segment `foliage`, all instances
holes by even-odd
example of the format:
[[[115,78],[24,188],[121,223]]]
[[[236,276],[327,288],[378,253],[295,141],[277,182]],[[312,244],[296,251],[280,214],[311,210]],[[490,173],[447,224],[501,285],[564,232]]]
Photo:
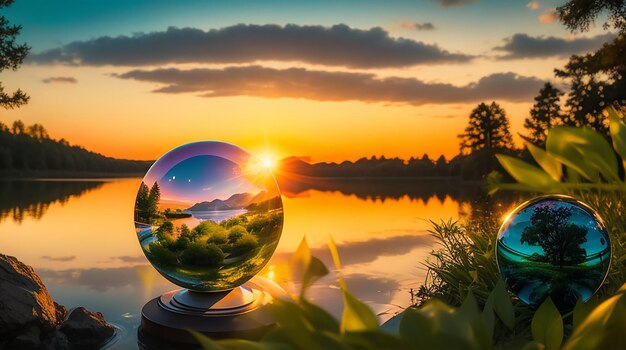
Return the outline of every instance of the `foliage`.
[[[613,140],[613,148],[598,132],[586,127],[579,128],[559,126],[549,130],[545,150],[528,143],[528,147],[539,167],[511,157],[506,155],[499,155],[498,159],[506,171],[520,184],[512,186],[495,183],[491,184],[493,191],[502,188],[554,193],[580,189],[613,190],[626,191],[626,183],[621,179],[619,174],[624,172],[623,166],[618,166],[616,154],[622,157],[626,156],[626,146],[623,142],[626,131],[626,126],[618,112],[610,107],[607,112],[610,116],[610,133]]]
[[[508,149],[512,144],[512,139],[509,122],[505,112],[497,103],[493,102],[489,105],[483,103],[479,104],[470,114],[468,125],[465,129],[463,134],[459,135],[461,139],[460,149],[462,153],[464,150],[475,151],[485,149]]]
[[[626,105],[626,65],[624,59],[626,52],[626,2],[622,0],[571,0],[557,8],[560,19],[571,31],[587,31],[591,25],[601,13],[606,20],[603,28],[607,30],[612,27],[617,30],[617,35],[610,41],[594,52],[583,55],[573,55],[564,68],[555,70],[556,76],[571,80],[571,86],[567,104],[569,121],[565,125],[578,126],[589,126],[603,134],[608,136],[607,121],[599,112],[606,107],[617,104]]]
[[[402,314],[397,331],[392,333],[379,327],[375,316],[371,309],[348,291],[340,271],[341,265],[336,247],[332,239],[328,246],[339,273],[339,286],[344,297],[344,310],[341,320],[337,320],[328,313],[305,298],[305,291],[312,282],[327,274],[328,270],[319,259],[311,255],[304,239],[291,260],[292,269],[298,270],[303,279],[301,294],[293,300],[276,300],[269,307],[277,322],[277,326],[271,330],[258,342],[232,339],[215,341],[195,332],[193,334],[204,349],[379,349],[387,348],[400,349],[547,349],[580,349],[624,347],[625,342],[621,333],[626,323],[626,285],[615,295],[596,306],[594,302],[577,304],[573,317],[561,315],[549,297],[527,321],[520,320],[512,298],[500,280],[488,295],[482,307],[472,292],[467,293],[459,307],[451,306],[436,298],[425,301],[420,307],[409,308]],[[499,324],[512,336],[506,341],[493,336]],[[572,318],[574,322],[570,337],[566,337],[568,329],[572,329]],[[526,329],[526,332],[516,332],[517,328]]]
[[[148,161],[134,161],[110,158],[99,154],[88,151],[81,147],[71,145],[63,139],[59,140],[51,139],[44,127],[38,124],[27,126],[20,121],[15,121],[10,128],[0,121],[0,173],[7,172],[55,171],[76,172],[136,173],[143,173],[152,163]]]
[[[598,0],[594,1],[584,0],[570,0],[565,4],[557,8],[560,20],[564,24],[571,30],[587,31],[598,15],[603,12],[608,12],[607,20],[604,24],[605,29],[611,26],[620,31],[626,30],[626,1],[622,0]]]
[[[225,255],[223,251],[214,243],[203,244],[199,242],[191,242],[182,253],[180,257],[181,262],[185,264],[200,266],[207,266],[218,267],[223,262]]]
[[[520,238],[520,243],[527,243],[530,245],[537,245],[541,246],[547,259],[551,260],[553,265],[557,265],[562,269],[566,261],[573,263],[579,263],[585,260],[585,249],[580,246],[587,241],[586,237],[587,231],[583,226],[568,221],[572,214],[571,209],[563,207],[555,208],[544,206],[535,208],[530,220],[532,224],[524,229]]]
[[[588,128],[556,127],[550,130],[545,150],[528,143],[527,145],[539,167],[515,158],[502,155],[498,157],[503,166],[518,183],[511,184],[494,181],[490,184],[492,192],[502,189],[546,193],[563,193],[571,195],[594,207],[605,221],[613,243],[613,256],[609,275],[604,287],[608,293],[615,291],[626,279],[626,200],[623,195],[626,190],[626,183],[623,178],[626,155],[626,127],[619,112],[610,107],[607,112],[609,116],[612,145],[598,133]],[[623,161],[618,163],[618,155]]]
[[[525,119],[524,128],[528,130],[529,134],[522,137],[533,143],[542,145],[545,144],[547,130],[551,128],[557,121],[561,119],[561,109],[559,103],[559,99],[563,93],[558,89],[554,87],[550,83],[546,83],[539,93],[539,95],[534,98],[535,102],[530,112],[530,117]]]
[[[158,182],[154,182],[154,183],[150,189],[147,202],[147,206],[146,211],[149,218],[155,217],[158,213],[158,205],[160,201],[160,188]]]
[[[255,214],[252,219],[236,220],[227,220],[217,223],[211,220],[205,220],[192,229],[184,224],[177,228],[168,220],[163,221],[155,231],[156,241],[149,244],[148,250],[153,260],[174,267],[178,262],[191,266],[201,267],[205,266],[218,267],[227,259],[241,257],[247,254],[258,252],[262,240],[267,239],[267,235],[276,232],[277,225],[282,225],[282,216],[278,213],[268,213],[266,214]],[[245,225],[236,225],[226,228],[234,222],[239,222]],[[166,254],[163,249],[170,250]],[[157,186],[154,193],[158,192]],[[156,248],[156,253],[152,252]]]
[[[20,25],[11,25],[5,16],[0,16],[0,72],[7,69],[18,70],[30,49],[26,44],[16,44],[16,37],[19,35],[22,28]],[[6,109],[11,109],[27,103],[29,98],[22,90],[18,89],[12,94],[5,92],[0,82],[0,106]],[[0,9],[9,7],[15,0],[0,0]]]

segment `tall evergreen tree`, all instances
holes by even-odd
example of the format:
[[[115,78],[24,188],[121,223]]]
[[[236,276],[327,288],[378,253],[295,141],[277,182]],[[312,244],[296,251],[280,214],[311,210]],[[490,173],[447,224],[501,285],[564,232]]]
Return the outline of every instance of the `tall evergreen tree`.
[[[463,154],[466,149],[470,153],[479,150],[485,149],[489,150],[494,149],[506,149],[512,147],[512,136],[510,132],[510,125],[504,109],[500,107],[497,103],[493,102],[489,105],[481,103],[470,113],[469,121],[464,133],[459,135],[461,139],[460,147]]]
[[[149,207],[149,191],[150,191],[147,185],[142,181],[136,198],[136,204],[135,209],[139,212],[140,212],[142,216],[148,211]]]
[[[9,69],[16,70],[19,68],[30,49],[26,44],[16,44],[16,38],[22,28],[20,25],[11,25],[6,16],[0,16],[0,72]],[[4,91],[4,87],[0,82],[0,107],[7,109],[18,107],[28,102],[29,98],[20,88],[11,94]],[[9,7],[15,0],[0,0],[0,10]]]
[[[152,218],[156,216],[158,212],[158,206],[160,199],[160,188],[157,181],[156,181],[150,189],[148,196],[148,206],[147,211],[148,217]]]
[[[541,145],[545,144],[547,132],[555,123],[556,121],[561,120],[561,110],[559,100],[563,93],[558,89],[554,87],[550,83],[546,83],[540,91],[539,95],[533,99],[536,101],[530,111],[530,117],[525,118],[524,127],[528,131],[528,135],[520,135],[525,139],[535,144]]]

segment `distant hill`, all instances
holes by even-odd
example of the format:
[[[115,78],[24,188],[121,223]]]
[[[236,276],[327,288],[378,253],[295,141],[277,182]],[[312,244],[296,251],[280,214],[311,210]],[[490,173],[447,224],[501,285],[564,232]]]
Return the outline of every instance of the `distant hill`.
[[[20,121],[16,121],[10,128],[0,121],[0,176],[27,176],[31,175],[52,176],[71,176],[75,175],[86,176],[106,176],[118,174],[142,174],[146,172],[153,162],[149,161],[137,161],[107,157],[97,153],[89,151],[79,146],[71,145],[64,139],[56,140],[50,137],[44,127],[38,124],[26,126]]]
[[[225,201],[223,202],[227,205],[232,208],[242,208],[252,202],[251,200],[253,199],[253,195],[249,193],[239,193],[241,194],[237,194],[233,195]]]
[[[187,210],[192,211],[212,211],[227,210],[236,209],[234,208],[229,206],[223,201],[219,199],[216,199],[212,201],[206,201],[194,204],[193,206],[187,209]]]
[[[255,195],[248,193],[244,193],[234,194],[225,200],[215,199],[211,201],[205,201],[197,203],[186,209],[190,211],[214,211],[223,210],[242,209],[267,200],[267,191],[262,191]]]
[[[282,200],[280,196],[275,196],[275,197],[265,200],[247,205],[245,208],[246,209],[250,211],[257,211],[270,210],[282,208]]]

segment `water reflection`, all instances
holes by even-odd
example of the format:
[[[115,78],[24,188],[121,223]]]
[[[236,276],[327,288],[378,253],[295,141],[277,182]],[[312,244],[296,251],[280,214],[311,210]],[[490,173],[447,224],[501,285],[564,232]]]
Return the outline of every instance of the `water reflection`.
[[[513,200],[506,197],[488,201],[481,186],[441,181],[397,180],[322,180],[290,185],[286,184],[286,195],[283,199],[285,215],[283,235],[273,257],[260,274],[275,281],[288,290],[297,291],[299,286],[288,278],[287,261],[305,235],[314,254],[319,257],[329,266],[333,266],[327,247],[329,234],[337,243],[344,267],[342,271],[353,293],[368,303],[384,320],[410,303],[409,288],[417,289],[424,279],[425,271],[423,262],[433,248],[433,242],[427,231],[431,226],[429,219],[435,220],[471,216],[474,212],[506,210]],[[120,349],[135,348],[140,309],[146,301],[176,287],[162,277],[150,266],[138,244],[132,220],[136,192],[142,179],[119,179],[96,184],[79,195],[71,195],[64,201],[51,201],[43,218],[25,215],[20,223],[10,220],[0,221],[0,235],[2,239],[2,253],[15,256],[35,268],[55,299],[69,307],[82,306],[103,312],[107,318],[125,330],[125,336],[114,348]],[[339,318],[342,310],[341,294],[337,286],[337,276],[333,272],[313,286],[306,295]],[[84,183],[75,183],[76,188],[83,188]],[[17,190],[12,196],[20,196]]]
[[[336,191],[344,195],[354,195],[360,199],[374,201],[397,200],[407,197],[412,200],[419,200],[426,202],[433,198],[443,202],[447,196],[458,202],[471,202],[480,197],[485,197],[485,192],[482,184],[470,184],[466,183],[460,184],[458,180],[440,179],[414,179],[392,178],[314,178],[291,175],[281,177],[280,174],[277,178],[282,194],[288,197],[306,196],[308,191],[313,190],[317,191],[330,192]]]
[[[0,180],[0,222],[9,218],[20,224],[26,216],[36,219],[41,219],[51,204],[56,203],[64,204],[72,197],[78,197],[89,191],[102,186],[103,181],[78,181],[74,180],[68,181],[51,180],[45,181],[22,181]]]

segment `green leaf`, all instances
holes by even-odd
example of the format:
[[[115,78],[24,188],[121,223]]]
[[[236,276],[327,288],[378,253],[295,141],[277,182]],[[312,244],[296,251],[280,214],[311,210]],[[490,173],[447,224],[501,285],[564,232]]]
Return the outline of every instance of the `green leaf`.
[[[523,350],[544,350],[546,349],[544,345],[535,341],[530,341],[532,342],[528,342],[522,349]]]
[[[366,331],[364,332],[359,332],[346,334],[344,340],[345,338],[346,347],[352,349],[366,349],[370,350],[389,349],[405,349],[409,348],[408,344],[404,341],[396,336],[384,332],[376,331]],[[331,350],[336,348],[327,348]]]
[[[626,300],[625,285],[618,292],[617,294],[604,301],[590,313],[574,331],[562,349],[567,350],[604,349],[626,349]]]
[[[304,297],[307,289],[318,279],[328,274],[328,270],[324,264],[317,258],[312,256],[305,237],[304,237],[296,251],[292,257],[290,263],[290,268],[295,275],[301,276],[302,281],[300,296]]]
[[[188,330],[200,344],[204,350],[224,350],[224,347],[220,346],[218,343],[204,335],[198,332],[192,330]]]
[[[534,340],[545,345],[546,350],[557,350],[559,349],[563,339],[563,322],[560,313],[549,296],[536,311],[531,324],[531,329]]]
[[[332,237],[329,237],[329,241],[328,246],[336,269],[338,274],[339,278],[340,287],[346,291],[347,287],[344,279],[342,274],[341,273],[341,263],[337,247]]]
[[[399,333],[401,338],[409,342],[415,346],[420,346],[426,349],[434,348],[435,344],[433,325],[432,320],[417,309],[412,307],[410,307],[403,312],[399,327]]]
[[[493,339],[493,334],[495,325],[494,306],[494,294],[491,292],[486,301],[481,317],[483,320],[489,339]]]
[[[364,331],[369,330],[374,330],[378,329],[378,321],[373,311],[365,304],[356,298],[346,290],[342,288],[342,291],[344,303],[344,308],[342,316],[341,327],[342,332]]]
[[[597,306],[599,302],[597,296],[594,296],[587,301],[588,302],[583,302],[582,299],[578,299],[573,311],[573,325],[574,329],[578,327],[591,312]]]
[[[559,126],[551,129],[548,134],[546,143],[548,152],[562,163],[574,169],[587,179],[593,182],[600,182],[598,172],[602,174],[604,178],[610,181],[618,181],[617,160],[612,148],[604,138],[604,137],[594,130],[587,127],[573,127]]]
[[[320,330],[327,331],[333,333],[339,333],[340,329],[339,322],[331,315],[326,311],[320,307],[307,301],[306,299],[299,299],[300,306],[306,315],[306,318],[315,329]]]
[[[492,343],[492,330],[488,329],[484,319],[479,311],[477,302],[472,292],[469,292],[461,306],[456,310],[456,314],[460,321],[468,323],[471,327],[473,332],[473,338],[469,340],[471,343],[479,345],[479,348],[484,349],[491,347]]]
[[[421,309],[411,308],[404,311],[399,327],[400,337],[412,346],[408,348],[425,349],[475,349],[479,347],[478,343],[472,342],[473,338],[472,328],[464,317],[457,317],[453,308],[436,299],[431,299],[424,304]]]
[[[557,183],[546,172],[535,166],[513,157],[501,154],[497,154],[496,157],[499,162],[506,171],[518,182],[533,188],[539,189],[544,191],[554,187]]]
[[[613,146],[615,150],[620,156],[623,161],[625,169],[626,167],[626,125],[622,120],[619,114],[613,107],[609,107],[608,111],[609,117],[609,128]]]
[[[525,145],[533,157],[535,161],[539,164],[544,171],[552,177],[552,179],[558,182],[560,181],[563,175],[563,167],[561,163],[553,156],[542,149],[527,141],[525,141]]]
[[[508,329],[512,330],[515,325],[515,312],[511,298],[505,287],[504,281],[501,278],[494,288],[492,292],[493,296],[493,308],[496,314],[505,325]]]

